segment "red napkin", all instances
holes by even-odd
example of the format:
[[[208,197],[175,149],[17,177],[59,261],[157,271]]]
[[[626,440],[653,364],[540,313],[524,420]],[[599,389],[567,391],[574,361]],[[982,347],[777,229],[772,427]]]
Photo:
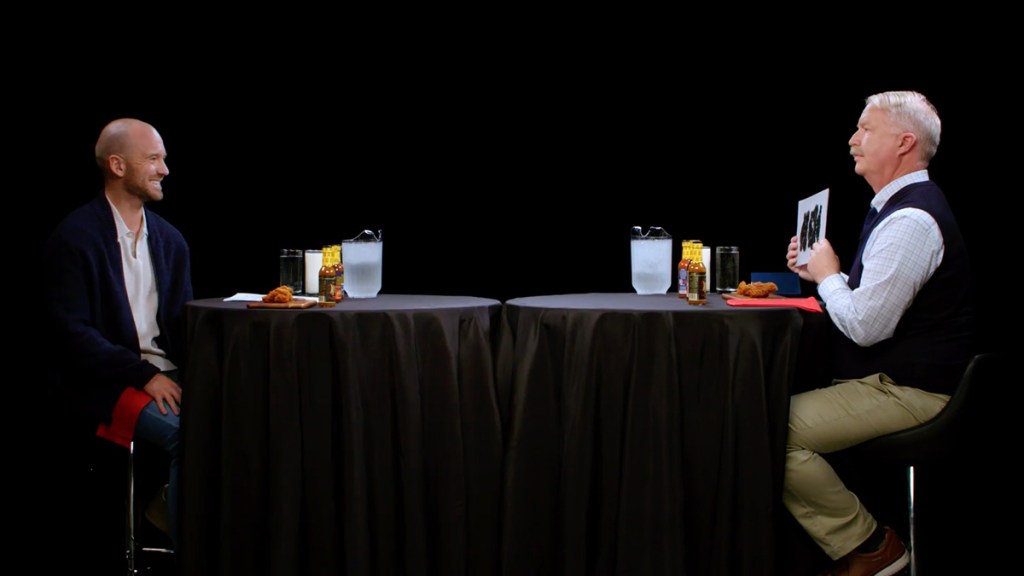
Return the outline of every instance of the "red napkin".
[[[819,303],[815,297],[809,297],[805,298],[736,298],[726,299],[726,303],[731,306],[766,307],[794,307],[813,312],[822,313],[823,311]]]

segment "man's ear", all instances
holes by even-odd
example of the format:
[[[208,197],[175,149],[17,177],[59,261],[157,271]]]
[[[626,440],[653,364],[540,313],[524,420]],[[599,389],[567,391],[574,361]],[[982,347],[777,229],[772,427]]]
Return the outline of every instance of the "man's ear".
[[[916,136],[910,132],[903,132],[899,137],[898,151],[901,156],[908,153],[914,149],[916,145]]]
[[[118,155],[114,154],[107,157],[108,168],[111,173],[120,177],[124,177],[126,170],[126,164],[124,158]]]

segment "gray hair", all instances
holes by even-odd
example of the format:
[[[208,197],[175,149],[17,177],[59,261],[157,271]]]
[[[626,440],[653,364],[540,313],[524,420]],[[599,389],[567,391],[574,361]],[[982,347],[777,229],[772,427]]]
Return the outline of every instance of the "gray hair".
[[[927,164],[936,153],[940,141],[941,127],[941,122],[935,108],[924,95],[913,91],[891,91],[873,95],[867,98],[866,102],[868,107],[873,106],[888,112],[890,120],[898,127],[914,134],[922,148],[924,164]]]

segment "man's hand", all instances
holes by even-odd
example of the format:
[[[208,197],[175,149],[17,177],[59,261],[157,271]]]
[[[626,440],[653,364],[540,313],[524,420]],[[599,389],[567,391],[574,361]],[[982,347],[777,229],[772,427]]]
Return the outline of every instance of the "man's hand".
[[[179,415],[179,408],[182,390],[178,384],[163,374],[157,374],[144,386],[143,390],[153,397],[159,410],[163,415],[167,415],[169,408],[175,415]]]
[[[811,256],[806,266],[806,270],[815,282],[820,284],[825,279],[832,275],[840,273],[840,265],[839,260],[830,244],[828,240],[823,239],[812,244]]]
[[[814,281],[814,279],[808,271],[806,265],[797,266],[796,263],[798,255],[799,238],[797,236],[793,236],[789,245],[787,255],[787,265],[790,270],[798,274],[801,279],[808,281]]]

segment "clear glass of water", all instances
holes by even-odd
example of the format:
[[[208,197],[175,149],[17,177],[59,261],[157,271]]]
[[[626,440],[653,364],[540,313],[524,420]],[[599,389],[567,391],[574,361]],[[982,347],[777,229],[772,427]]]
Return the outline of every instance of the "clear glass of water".
[[[651,227],[645,234],[640,227],[636,225],[631,232],[631,254],[632,284],[636,292],[641,295],[666,294],[671,285],[672,273],[672,236],[660,227]]]
[[[290,287],[295,294],[301,294],[303,290],[303,269],[304,263],[302,250],[294,249],[282,249],[280,252],[280,272],[279,277],[280,285],[284,285]]]
[[[342,242],[342,256],[345,278],[344,289],[348,298],[375,298],[380,291],[382,282],[382,253],[383,243],[380,230],[376,235],[371,230],[365,230],[356,237]]]
[[[716,290],[720,293],[731,293],[737,291],[739,280],[739,249],[735,246],[717,246],[716,253],[715,266],[717,270],[716,285]]]

